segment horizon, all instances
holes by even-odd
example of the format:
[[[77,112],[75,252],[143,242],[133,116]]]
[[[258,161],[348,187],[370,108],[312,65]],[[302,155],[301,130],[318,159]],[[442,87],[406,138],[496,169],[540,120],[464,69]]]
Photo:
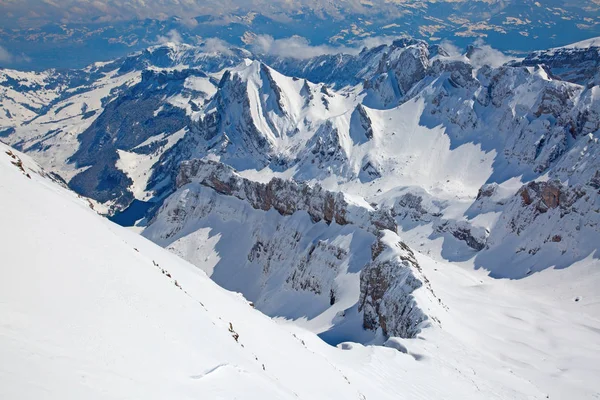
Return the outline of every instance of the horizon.
[[[461,49],[479,41],[507,54],[521,56],[533,51],[562,46],[600,36],[600,6],[577,0],[558,7],[561,2],[550,0],[539,2],[513,1],[431,1],[397,2],[378,0],[369,6],[357,1],[334,3],[307,0],[292,3],[281,0],[211,2],[163,0],[149,1],[103,1],[71,0],[58,3],[50,0],[35,0],[21,1],[9,0],[0,4],[0,68],[40,71],[48,69],[79,69],[98,61],[109,61],[169,40],[196,46],[210,39],[223,41],[229,45],[250,49],[256,46],[257,38],[272,38],[273,43],[288,40],[302,44],[301,48],[315,48],[330,52],[374,46],[378,42],[388,43],[397,38],[408,37],[424,40],[432,45],[447,42]]]

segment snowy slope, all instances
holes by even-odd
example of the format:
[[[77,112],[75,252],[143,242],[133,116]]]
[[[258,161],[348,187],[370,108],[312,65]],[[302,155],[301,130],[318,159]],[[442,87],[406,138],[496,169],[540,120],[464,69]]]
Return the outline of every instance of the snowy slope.
[[[429,238],[430,222],[398,234],[387,230],[377,239],[352,222],[341,224],[311,218],[316,209],[297,210],[293,205],[300,195],[283,186],[272,197],[260,184],[240,180],[230,173],[213,173],[206,163],[184,163],[179,179],[181,186],[165,203],[143,235],[195,264],[220,285],[241,292],[262,311],[313,331],[329,343],[347,347],[346,341],[368,344],[384,344],[410,353],[417,358],[434,360],[469,377],[487,396],[493,389],[502,398],[590,398],[600,390],[594,377],[598,374],[598,352],[600,344],[600,299],[596,288],[600,281],[600,271],[596,253],[592,253],[561,270],[548,269],[521,280],[498,280],[475,268],[478,260],[472,248],[466,260],[459,260],[448,248],[452,237]],[[504,264],[510,253],[504,248],[503,258],[496,255],[498,271],[508,274],[511,266]],[[351,221],[355,211],[349,206],[344,215]],[[282,208],[276,197],[281,197],[290,208]],[[356,207],[371,207],[365,202],[356,202]],[[402,241],[413,244],[414,251],[406,248]],[[533,258],[533,262],[543,262],[548,258]],[[271,206],[263,206],[260,201],[270,201]]]
[[[600,50],[592,43],[535,53],[504,65],[485,59],[486,49],[473,47],[460,56],[420,41],[402,40],[349,57],[331,54],[301,61],[271,60],[270,66],[246,53],[206,55],[193,46],[162,45],[89,71],[101,71],[83,91],[65,95],[39,89],[63,78],[40,74],[22,78],[38,89],[22,90],[33,105],[45,94],[51,104],[31,122],[20,122],[2,139],[19,146],[46,166],[64,173],[72,189],[117,209],[126,207],[135,199],[156,206],[136,219],[145,236],[195,265],[221,286],[242,293],[260,311],[279,320],[256,329],[300,335],[325,362],[343,371],[367,398],[392,396],[445,397],[422,382],[425,375],[453,389],[442,392],[453,398],[455,389],[472,399],[474,386],[483,398],[590,398],[597,394],[600,313],[598,296],[600,243],[600,98],[597,74]],[[153,255],[159,250],[109,224],[114,235]],[[287,370],[270,374],[265,378],[279,380],[284,391],[308,394],[288,382]],[[386,349],[362,346],[385,344],[401,351],[390,360]],[[209,307],[201,292],[193,292],[177,278],[191,296]],[[245,371],[256,372],[254,364],[236,361]],[[383,389],[372,389],[372,381],[387,382]],[[314,334],[331,344],[351,351],[326,347]],[[183,263],[177,275],[193,274]],[[362,356],[377,361],[367,369]],[[258,343],[254,355],[267,357]],[[42,221],[50,211],[40,204]],[[139,265],[135,253],[127,265]]]
[[[183,131],[202,107],[204,100],[214,94],[218,79],[205,73],[217,72],[240,61],[239,55],[207,54],[191,46],[168,44],[154,47],[111,62],[93,64],[84,69],[35,73],[7,70],[0,70],[0,135],[6,143],[33,155],[44,167],[58,174],[76,190],[105,204],[105,209],[128,205],[133,199],[147,200],[150,196],[146,191],[147,172],[164,152],[181,138]],[[108,195],[97,188],[102,186],[111,181]],[[114,135],[111,141],[103,136],[109,131]],[[152,124],[149,120],[157,118],[163,123]],[[115,182],[122,187],[115,191]]]
[[[203,272],[144,239],[99,217],[75,195],[36,173],[39,169],[31,159],[2,145],[0,184],[1,247],[3,276],[0,285],[0,313],[3,322],[0,328],[0,397],[14,399],[49,398],[207,398],[301,398],[305,399],[364,398],[392,399],[402,395],[411,398],[502,398],[495,393],[481,394],[471,379],[435,360],[416,361],[415,357],[391,349],[354,345],[345,350],[329,347],[312,334],[291,326],[277,324],[253,309],[242,297],[219,288]],[[6,150],[21,160],[25,172],[15,165]]]

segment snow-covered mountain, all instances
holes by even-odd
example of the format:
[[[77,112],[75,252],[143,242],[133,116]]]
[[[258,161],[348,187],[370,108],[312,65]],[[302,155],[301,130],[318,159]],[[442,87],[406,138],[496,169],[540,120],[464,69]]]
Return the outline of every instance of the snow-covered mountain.
[[[407,393],[422,394],[431,379],[411,356],[390,349],[361,347],[345,350],[331,348],[307,331],[274,322],[257,311],[241,295],[222,290],[198,269],[139,236],[101,218],[90,208],[88,203],[55,182],[30,158],[0,143],[0,202],[2,278],[0,282],[0,354],[3,361],[0,370],[0,397],[13,399],[146,398],[275,398],[280,399],[395,398],[394,390],[385,390],[377,383],[383,378],[367,368],[385,370],[396,387],[408,387]],[[471,383],[456,373],[454,380],[439,375],[458,396],[478,396]]]
[[[0,284],[0,352],[3,362],[0,371],[0,392],[3,398],[139,398],[190,397],[227,398],[399,398],[540,398],[555,397],[588,398],[596,393],[598,336],[597,263],[589,258],[565,270],[544,272],[522,281],[498,281],[462,267],[436,261],[403,245],[392,231],[385,231],[372,248],[373,261],[368,264],[360,278],[361,303],[369,322],[384,321],[376,316],[389,307],[397,307],[409,274],[431,278],[414,293],[420,305],[428,304],[432,325],[414,339],[389,339],[383,347],[344,342],[333,348],[299,325],[269,320],[240,295],[222,290],[203,272],[138,235],[103,219],[92,210],[90,203],[65,188],[27,156],[0,143],[0,209],[3,277]],[[312,252],[312,259],[322,259],[308,268],[336,266],[327,250],[335,244],[327,242],[337,234],[335,253],[347,258],[342,249],[349,240],[364,253],[365,247],[354,238],[367,236],[356,228],[323,224],[315,229],[327,233]],[[223,240],[206,258],[226,257],[241,247],[239,227],[223,221],[206,230],[194,231],[206,249]],[[217,201],[229,202],[230,208],[257,220],[261,215],[225,195]],[[310,214],[292,213],[298,228],[312,225]],[[344,329],[321,336],[332,342],[339,342],[352,331]],[[264,226],[278,219],[282,225],[292,226],[272,210],[262,219]],[[386,283],[396,297],[378,297]],[[396,311],[385,321],[389,329],[395,325]],[[355,323],[353,340],[361,340],[361,331]],[[346,301],[349,294],[339,291],[340,301]],[[348,282],[352,280],[352,271],[343,271]],[[256,248],[257,258],[268,255]],[[212,213],[213,223],[221,217]]]
[[[3,71],[3,141],[35,155],[46,168],[61,175],[76,192],[98,201],[113,212],[129,207],[134,219],[153,216],[160,201],[175,191],[180,162],[208,156],[247,174],[249,179],[268,181],[274,176],[321,184],[327,189],[357,195],[390,211],[406,222],[408,215],[434,225],[431,234],[452,235],[479,252],[489,246],[486,238],[504,234],[494,233],[496,216],[504,206],[483,205],[477,193],[497,190],[488,185],[499,185],[503,204],[529,181],[551,179],[586,186],[591,184],[590,208],[594,208],[593,180],[598,167],[596,135],[600,122],[593,68],[598,50],[593,41],[539,53],[502,65],[495,64],[486,48],[470,48],[465,55],[451,54],[442,47],[406,39],[351,55],[330,55],[302,61],[286,59],[249,60],[252,55],[241,49],[209,54],[194,46],[172,45],[156,47],[107,64],[96,64],[80,72],[31,74]],[[536,251],[549,238],[537,236],[530,246],[519,251]],[[410,210],[428,203],[431,209]]]
[[[406,38],[354,54],[334,54],[300,60],[257,55],[235,48],[212,54],[193,46],[171,44],[152,48],[109,63],[95,64],[81,71],[32,73],[2,70],[2,140],[36,159],[55,179],[81,195],[96,210],[140,231],[143,236],[192,263],[223,288],[241,293],[255,308],[282,323],[273,326],[299,332],[324,347],[314,333],[329,344],[383,359],[386,349],[361,346],[386,344],[421,365],[420,370],[461,376],[456,385],[466,384],[463,397],[504,398],[588,397],[597,394],[600,313],[598,296],[600,231],[600,103],[596,73],[598,49],[595,40],[512,59],[485,47],[471,47],[464,53]],[[338,349],[313,351],[337,369]],[[377,382],[397,370],[381,360]],[[13,167],[21,168],[14,157],[34,162],[10,149]],[[405,395],[385,387],[377,397]],[[424,397],[446,397],[441,393],[424,390]]]

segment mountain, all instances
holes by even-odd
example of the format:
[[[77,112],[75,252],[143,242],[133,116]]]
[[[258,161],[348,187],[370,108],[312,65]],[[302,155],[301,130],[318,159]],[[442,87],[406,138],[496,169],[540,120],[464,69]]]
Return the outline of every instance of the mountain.
[[[438,262],[399,244],[397,235],[387,230],[372,249],[374,259],[361,274],[361,290],[369,286],[370,299],[362,295],[364,313],[370,320],[393,302],[372,303],[380,289],[370,285],[396,281],[389,288],[398,296],[407,279],[397,273],[395,265],[432,277],[415,293],[420,304],[429,304],[432,324],[413,340],[389,339],[384,347],[343,342],[332,348],[304,328],[268,319],[241,296],[218,287],[202,271],[139,236],[98,216],[86,201],[63,186],[27,156],[0,143],[0,184],[4,195],[0,199],[2,224],[1,236],[4,279],[0,282],[0,312],[3,317],[0,339],[0,352],[5,363],[0,372],[0,392],[5,397],[98,398],[189,396],[267,398],[396,398],[402,394],[420,398],[546,398],[549,394],[583,399],[593,393],[597,366],[594,355],[597,348],[596,291],[598,280],[597,267],[591,259],[565,270],[535,276],[517,285]],[[323,236],[311,257],[322,260],[310,266],[328,269],[328,249],[336,240],[341,258],[348,234],[336,238]],[[208,229],[231,230],[232,241],[206,256],[210,258],[237,252],[236,226],[224,223]],[[305,227],[310,226],[310,214],[288,216]],[[323,224],[319,230],[342,233],[345,227]],[[269,220],[291,226],[271,211]],[[209,248],[222,231],[203,242]],[[245,211],[251,219],[266,211]],[[236,205],[229,195],[217,201]],[[553,368],[568,372],[550,375]],[[566,278],[570,286],[556,284]],[[543,289],[549,285],[554,288],[551,294]],[[564,340],[567,336],[578,337],[577,341]],[[345,301],[347,294],[340,292],[340,301]],[[391,328],[395,321],[385,319]]]
[[[266,38],[284,39],[302,37],[301,43],[307,42],[315,46],[335,46],[361,47],[368,43],[377,43],[381,37],[395,38],[409,36],[425,40],[432,44],[440,43],[444,38],[464,48],[477,40],[484,40],[495,48],[520,53],[560,46],[600,35],[598,24],[600,9],[596,2],[544,0],[536,1],[525,0],[397,1],[305,1],[287,2],[270,0],[247,3],[187,3],[168,1],[157,4],[112,2],[100,11],[97,7],[77,8],[77,13],[71,13],[67,4],[51,4],[35,1],[27,7],[22,3],[0,4],[0,45],[7,53],[0,61],[0,66],[39,71],[51,68],[80,68],[97,61],[106,61],[170,40],[199,45],[209,38],[218,38],[234,45],[254,47]],[[66,15],[58,19],[55,13],[62,8]],[[139,13],[132,10],[139,7],[147,9]]]
[[[1,213],[2,275],[0,286],[0,312],[3,322],[0,328],[0,353],[4,362],[0,372],[0,393],[3,398],[22,399],[43,396],[49,398],[162,398],[166,396],[224,398],[240,396],[247,398],[395,398],[394,391],[383,390],[376,373],[363,371],[365,363],[374,369],[386,369],[390,381],[418,395],[426,389],[431,378],[413,357],[385,348],[358,347],[346,350],[331,348],[307,331],[272,321],[257,311],[241,295],[222,290],[198,269],[139,236],[101,218],[83,200],[54,181],[30,158],[4,145],[0,145],[0,185],[3,195],[0,199]],[[455,372],[455,379],[439,376],[457,396],[479,396],[471,383]]]
[[[29,159],[19,150],[36,159],[53,179],[84,197],[85,204],[193,264],[221,287],[237,292],[274,321],[252,332],[290,330],[319,348],[311,353],[363,384],[348,397],[452,397],[519,398],[589,398],[598,392],[596,355],[599,346],[598,255],[600,208],[599,102],[596,72],[598,48],[595,40],[510,58],[480,43],[461,53],[450,47],[407,38],[353,53],[327,54],[301,59],[254,53],[236,47],[210,52],[204,47],[170,44],[153,47],[107,63],[96,63],[82,70],[30,73],[2,70],[2,140],[18,150],[6,149],[8,170],[27,183]],[[155,249],[143,239],[108,224],[135,244],[135,249]],[[446,377],[431,388],[432,371]],[[376,363],[365,368],[363,355]],[[45,194],[33,193],[31,199],[44,199]],[[437,392],[445,384],[453,389]]]
[[[552,265],[557,258],[562,267],[594,252],[594,239],[577,257],[564,252],[597,235],[593,218],[556,242],[553,233],[533,229],[530,244],[511,247],[516,272],[498,272],[493,264],[494,245],[520,235],[524,228],[514,225],[524,211],[519,201],[529,184],[549,186],[557,199],[562,196],[559,223],[596,207],[598,105],[595,68],[598,51],[593,41],[533,54],[501,65],[487,47],[471,47],[466,54],[449,54],[445,48],[405,39],[350,55],[319,56],[302,61],[281,58],[257,60],[243,49],[213,54],[192,46],[172,45],[155,47],[110,63],[95,64],[83,70],[61,73],[50,71],[38,74],[4,70],[3,140],[35,156],[48,168],[64,178],[72,189],[101,203],[101,207],[130,224],[145,217],[148,224],[165,198],[177,190],[176,178],[182,161],[208,157],[237,169],[249,179],[265,183],[276,176],[321,185],[326,189],[357,196],[392,214],[403,229],[431,223],[431,237],[442,236],[452,249],[455,238],[467,246],[454,257],[469,258],[477,251],[476,264],[502,276],[520,276]],[[554,245],[547,262],[532,262],[540,248]],[[558,207],[558,202],[545,199],[543,209]],[[543,218],[534,213],[529,224],[542,224]],[[431,163],[426,154],[435,154],[437,163]]]

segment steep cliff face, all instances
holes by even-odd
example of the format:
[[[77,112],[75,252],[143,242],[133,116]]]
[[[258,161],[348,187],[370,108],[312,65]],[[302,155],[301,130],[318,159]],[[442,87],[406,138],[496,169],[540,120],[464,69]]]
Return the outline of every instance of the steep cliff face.
[[[405,338],[411,338],[416,336],[428,318],[414,299],[413,292],[424,285],[423,281],[427,282],[426,278],[422,275],[420,267],[411,249],[391,232],[382,232],[372,247],[372,261],[363,268],[360,277],[360,296],[357,309],[363,313],[363,325],[365,329],[376,330],[380,328],[385,336],[393,336]]]
[[[316,157],[328,158],[331,152],[335,152],[334,157],[343,157],[344,152],[340,152],[341,140],[338,136],[339,129],[330,122],[332,116],[343,114],[349,105],[356,101],[334,93],[323,84],[314,84],[302,79],[285,76],[260,62],[246,60],[241,64],[223,73],[213,97],[203,105],[189,127],[189,132],[184,139],[163,155],[160,163],[152,172],[149,186],[162,194],[164,190],[174,188],[174,179],[181,161],[210,156],[241,170],[270,168],[274,170],[286,170],[299,162],[306,161],[306,155],[312,154]],[[165,180],[171,180],[171,185],[164,187]]]
[[[365,202],[357,203],[341,192],[335,193],[324,189],[318,184],[314,185],[276,178],[265,184],[245,179],[238,175],[233,168],[219,162],[200,160],[191,160],[182,163],[176,180],[177,188],[193,182],[212,188],[218,193],[236,197],[249,203],[253,208],[267,211],[273,208],[282,215],[286,216],[291,215],[299,211],[306,211],[314,222],[325,221],[328,225],[335,221],[339,225],[353,224],[372,233],[382,229],[388,229],[394,231],[398,228],[389,212],[374,209]]]
[[[192,46],[168,46],[150,49],[114,63],[92,68],[81,76],[97,79],[94,104],[88,97],[69,97],[69,104],[53,89],[71,81],[37,76],[21,80],[17,74],[3,85],[12,94],[21,89],[31,105],[29,112],[15,109],[32,121],[0,131],[4,140],[17,143],[52,163],[65,163],[71,187],[113,205],[126,206],[132,199],[166,202],[145,232],[148,236],[206,269],[221,285],[243,292],[271,315],[302,317],[301,308],[314,318],[358,304],[359,292],[358,273],[366,264],[364,289],[381,280],[381,287],[373,289],[374,300],[364,300],[360,310],[370,310],[367,326],[395,334],[412,335],[412,326],[383,316],[393,305],[386,303],[396,290],[403,305],[423,279],[403,274],[406,269],[393,260],[371,259],[370,247],[382,230],[404,229],[404,241],[415,248],[425,242],[440,260],[470,260],[500,276],[518,276],[554,265],[563,266],[592,254],[596,212],[599,163],[600,87],[581,83],[589,78],[596,50],[586,49],[580,65],[567,65],[562,50],[544,55],[544,66],[532,61],[487,65],[472,52],[460,56],[420,41],[406,39],[351,55],[326,55],[303,60],[271,60],[270,65],[244,58],[252,55],[237,51],[224,58],[205,56]],[[316,308],[298,306],[294,312],[276,305],[295,302],[285,292],[297,294]],[[39,108],[45,99],[51,103],[47,111]],[[68,149],[55,156],[58,145]],[[51,110],[55,118],[46,130]],[[223,250],[226,242],[236,254]],[[394,311],[408,316],[403,307]],[[266,301],[276,292],[277,301]]]
[[[358,272],[369,260],[369,249],[376,236],[353,225],[328,224],[323,220],[315,223],[306,212],[298,211],[290,215],[282,215],[274,209],[267,211],[254,208],[244,200],[221,194],[210,188],[196,183],[186,184],[169,198],[153,222],[144,232],[144,236],[162,245],[206,271],[217,283],[230,290],[240,292],[260,310],[271,316],[280,316],[292,319],[306,318],[318,326],[327,326],[335,314],[353,306],[358,298]]]
[[[240,291],[262,311],[270,315],[291,318],[308,318],[312,324],[326,327],[344,322],[338,315],[358,304],[364,328],[375,331],[381,326],[383,334],[413,337],[426,317],[410,294],[423,285],[420,273],[410,250],[403,244],[394,243],[387,247],[397,228],[390,212],[375,209],[363,201],[313,185],[276,178],[267,183],[256,182],[242,177],[226,164],[205,160],[192,160],[182,163],[176,180],[178,189],[168,199],[144,232],[145,236],[184,257],[209,273],[214,280],[228,289]],[[219,255],[214,258],[205,254]]]
[[[78,137],[80,144],[78,149],[68,160],[79,169],[85,168],[68,183],[73,190],[103,202],[114,201],[122,207],[127,205],[135,198],[130,186],[134,183],[132,177],[127,175],[127,167],[117,167],[121,156],[120,152],[125,152],[133,158],[137,156],[152,156],[157,159],[169,146],[169,138],[187,128],[192,121],[186,108],[198,107],[209,94],[189,86],[189,82],[204,81],[210,87],[208,75],[198,70],[188,69],[173,71],[143,71],[139,83],[123,90],[122,94],[106,104],[103,111]],[[181,104],[173,104],[164,99],[178,97]]]

